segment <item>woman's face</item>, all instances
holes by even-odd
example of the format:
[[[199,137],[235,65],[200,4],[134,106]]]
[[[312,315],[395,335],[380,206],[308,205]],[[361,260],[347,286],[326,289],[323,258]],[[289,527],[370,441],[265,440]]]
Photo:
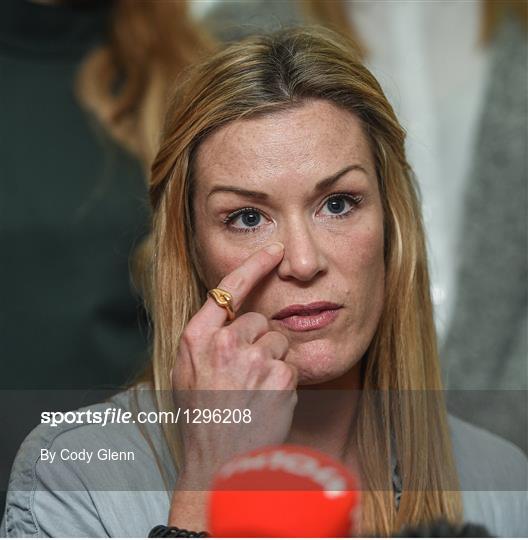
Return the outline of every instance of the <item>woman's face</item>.
[[[259,118],[235,121],[219,129],[203,141],[197,151],[195,167],[194,222],[198,254],[207,289],[216,287],[224,276],[236,268],[253,252],[274,241],[281,241],[285,247],[283,259],[254,289],[236,315],[252,311],[261,313],[269,319],[271,328],[285,334],[291,345],[285,360],[299,369],[299,385],[321,383],[336,379],[357,365],[372,339],[382,311],[384,284],[383,215],[372,153],[359,121],[354,115],[323,100],[313,100],[293,109]],[[292,304],[307,304],[319,301],[333,302],[341,306],[334,321],[322,328],[296,332],[271,317],[280,310]],[[230,188],[260,192],[259,198],[234,192]],[[321,189],[316,187],[324,179],[329,179]]]

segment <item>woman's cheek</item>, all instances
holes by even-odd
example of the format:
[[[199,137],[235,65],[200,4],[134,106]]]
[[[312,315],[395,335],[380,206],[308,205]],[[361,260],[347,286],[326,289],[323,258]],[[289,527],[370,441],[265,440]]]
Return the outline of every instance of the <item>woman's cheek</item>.
[[[357,230],[336,238],[331,244],[327,244],[330,258],[335,260],[341,268],[344,268],[346,274],[352,274],[356,280],[376,270],[384,265],[383,248],[383,235],[377,231],[364,229],[366,230]]]
[[[241,264],[250,255],[230,247],[222,250],[210,249],[207,251],[208,255],[206,259],[203,263],[206,266],[203,266],[210,285],[212,283],[211,287],[215,287],[226,276],[242,265]]]
[[[357,230],[354,240],[354,244],[357,254],[358,263],[363,267],[375,267],[380,265],[384,266],[384,238],[383,223],[373,219],[373,223],[365,223],[365,226]]]

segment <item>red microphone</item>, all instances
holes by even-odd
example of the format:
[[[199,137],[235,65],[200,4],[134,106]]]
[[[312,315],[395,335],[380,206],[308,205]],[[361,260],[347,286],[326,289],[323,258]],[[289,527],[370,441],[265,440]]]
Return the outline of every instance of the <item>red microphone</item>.
[[[341,464],[326,454],[305,447],[290,445],[284,445],[264,448],[238,456],[221,467],[213,482],[209,507],[208,529],[214,537],[348,537],[353,535],[359,522],[360,492],[358,479]]]

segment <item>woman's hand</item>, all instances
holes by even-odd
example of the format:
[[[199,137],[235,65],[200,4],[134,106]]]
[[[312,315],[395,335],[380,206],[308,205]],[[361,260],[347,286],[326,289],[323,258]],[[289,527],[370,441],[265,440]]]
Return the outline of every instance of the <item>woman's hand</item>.
[[[204,422],[204,416],[199,414],[200,423],[193,423],[194,414],[180,420],[184,460],[178,484],[179,489],[208,490],[215,471],[233,456],[262,446],[283,443],[289,432],[296,403],[297,369],[284,361],[289,345],[287,338],[280,332],[270,330],[270,323],[264,315],[254,312],[245,313],[226,326],[227,311],[216,303],[213,298],[209,297],[187,325],[181,339],[172,378],[175,401],[180,410],[221,411],[216,420],[224,418],[233,410],[242,411],[244,420],[236,422],[240,415],[232,415],[229,423]],[[235,313],[255,285],[279,263],[283,254],[283,244],[276,244],[281,250],[272,254],[264,248],[254,253],[238,268],[223,278],[218,287],[232,293]]]

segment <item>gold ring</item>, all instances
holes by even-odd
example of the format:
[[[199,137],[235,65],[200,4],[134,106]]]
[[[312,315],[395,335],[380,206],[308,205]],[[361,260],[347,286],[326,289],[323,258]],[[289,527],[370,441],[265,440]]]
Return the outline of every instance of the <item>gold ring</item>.
[[[218,306],[222,307],[227,310],[228,316],[228,320],[231,321],[235,319],[235,313],[232,304],[232,297],[231,293],[220,288],[214,288],[210,290],[209,289],[208,294],[214,299]]]

